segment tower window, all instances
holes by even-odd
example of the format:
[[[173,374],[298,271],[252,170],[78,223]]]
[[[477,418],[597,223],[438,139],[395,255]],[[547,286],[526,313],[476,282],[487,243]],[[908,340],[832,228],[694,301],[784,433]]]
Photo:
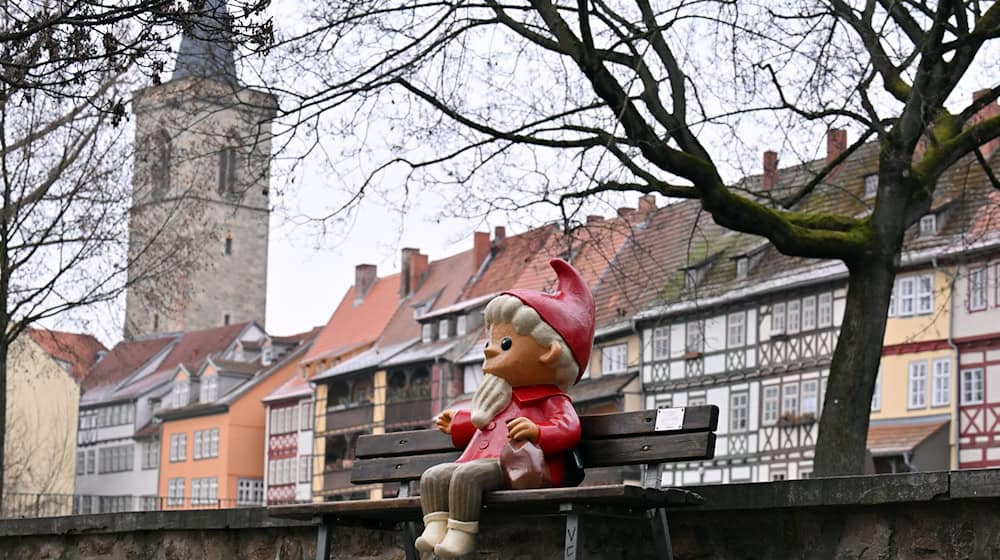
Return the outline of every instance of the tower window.
[[[232,255],[233,244],[233,240],[231,235],[227,235],[224,246],[224,254],[228,256],[228,255]]]
[[[153,321],[153,330],[154,332],[159,330],[159,316],[158,314],[154,314]]]
[[[151,176],[154,196],[157,198],[163,197],[169,191],[170,185],[170,170],[171,154],[172,148],[170,135],[166,130],[161,128],[155,133],[153,164],[151,170]]]
[[[222,149],[219,153],[218,191],[220,195],[230,194],[235,192],[236,161],[236,153],[234,148],[227,147]]]
[[[230,314],[225,314],[224,317],[224,325],[229,325],[230,323]]]

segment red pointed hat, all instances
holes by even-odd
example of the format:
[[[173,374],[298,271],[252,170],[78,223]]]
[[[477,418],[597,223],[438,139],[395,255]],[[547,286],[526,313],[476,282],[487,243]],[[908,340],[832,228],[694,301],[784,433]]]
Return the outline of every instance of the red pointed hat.
[[[558,277],[558,286],[554,294],[524,289],[516,289],[503,292],[519,299],[538,313],[542,319],[558,333],[568,345],[579,370],[576,382],[580,380],[588,365],[595,331],[595,303],[591,292],[587,284],[576,269],[562,259],[556,258],[548,261]]]

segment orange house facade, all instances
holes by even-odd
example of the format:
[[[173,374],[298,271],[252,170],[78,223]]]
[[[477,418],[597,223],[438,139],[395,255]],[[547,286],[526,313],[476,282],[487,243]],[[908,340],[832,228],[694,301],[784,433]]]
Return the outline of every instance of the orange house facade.
[[[269,366],[263,366],[225,394],[218,395],[216,387],[225,386],[225,368],[209,362],[201,368],[197,376],[199,397],[195,404],[159,413],[162,422],[160,461],[159,494],[163,509],[177,509],[217,507],[259,506],[264,504],[266,414],[262,399],[294,376],[301,375],[300,362],[310,344],[304,343]],[[179,368],[174,382],[188,385],[194,393],[195,382],[183,368]]]

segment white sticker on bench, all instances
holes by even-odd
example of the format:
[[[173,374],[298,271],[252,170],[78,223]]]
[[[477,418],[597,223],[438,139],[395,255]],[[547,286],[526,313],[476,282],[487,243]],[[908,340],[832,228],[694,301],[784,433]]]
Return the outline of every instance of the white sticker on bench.
[[[678,430],[683,427],[685,408],[663,408],[657,410],[656,418],[654,427],[654,431],[669,431]]]

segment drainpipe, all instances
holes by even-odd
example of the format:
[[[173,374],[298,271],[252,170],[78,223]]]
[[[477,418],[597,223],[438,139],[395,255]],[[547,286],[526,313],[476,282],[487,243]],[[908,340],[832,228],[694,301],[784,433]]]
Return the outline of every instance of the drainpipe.
[[[949,321],[946,341],[949,347],[954,351],[956,370],[956,401],[953,407],[952,430],[954,437],[953,457],[949,457],[949,468],[953,465],[951,459],[954,458],[954,467],[958,468],[958,452],[960,437],[960,420],[961,414],[957,411],[960,405],[961,393],[961,380],[959,364],[959,351],[953,337],[954,327],[955,308],[954,301],[955,286],[958,275],[957,271],[953,274],[946,273],[949,278]],[[936,273],[939,269],[938,266],[937,257],[932,257],[932,266]]]

